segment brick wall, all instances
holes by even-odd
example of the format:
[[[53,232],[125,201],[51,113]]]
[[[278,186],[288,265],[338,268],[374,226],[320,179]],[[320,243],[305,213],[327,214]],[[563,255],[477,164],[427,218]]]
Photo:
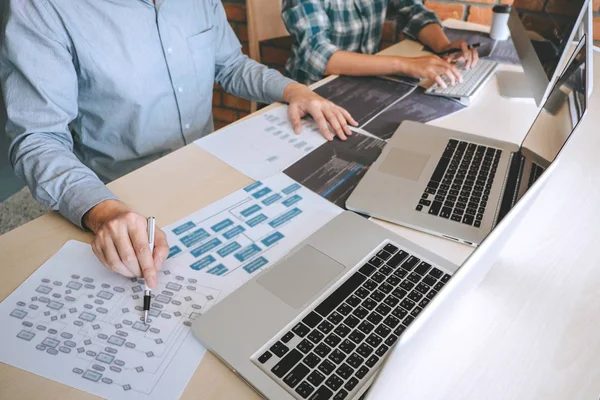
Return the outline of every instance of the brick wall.
[[[490,24],[492,16],[492,7],[496,4],[510,4],[513,0],[425,0],[424,4],[436,13],[442,20],[450,18],[459,19],[482,24]],[[250,102],[225,93],[216,85],[213,96],[213,109],[215,124],[217,129],[249,114]],[[248,54],[248,35],[246,23],[246,13],[245,0],[223,0],[229,22],[242,43],[244,52]],[[282,72],[289,54],[290,44],[289,38],[282,38],[269,41],[261,44],[261,52],[262,62]],[[381,49],[388,47],[401,39],[401,33],[397,30],[394,22],[388,20],[384,26]],[[596,12],[594,22],[594,39],[600,42],[600,0],[593,0],[594,8]],[[554,5],[567,5],[571,0],[547,0],[547,7],[550,8]]]

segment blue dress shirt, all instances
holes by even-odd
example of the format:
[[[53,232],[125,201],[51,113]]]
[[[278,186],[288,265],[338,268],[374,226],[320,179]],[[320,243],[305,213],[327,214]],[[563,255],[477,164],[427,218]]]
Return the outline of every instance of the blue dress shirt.
[[[150,0],[9,0],[9,12],[3,26],[0,54],[0,80],[8,114],[7,133],[11,141],[9,156],[17,174],[26,180],[35,198],[42,203],[57,210],[75,224],[81,227],[84,214],[101,201],[115,197],[104,184],[165,155],[213,131],[212,112],[212,94],[215,81],[229,92],[245,98],[266,103],[282,101],[284,88],[292,81],[242,55],[240,43],[228,23],[221,0],[157,0],[156,5]]]

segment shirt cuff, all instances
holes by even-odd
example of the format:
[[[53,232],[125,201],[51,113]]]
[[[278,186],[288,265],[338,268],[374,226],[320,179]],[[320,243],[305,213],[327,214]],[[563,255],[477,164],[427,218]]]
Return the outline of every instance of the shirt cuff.
[[[440,21],[435,14],[428,15],[428,18],[423,19],[415,18],[409,22],[403,31],[409,38],[415,41],[418,41],[418,36],[422,29],[431,24],[436,24],[443,27],[442,23]]]
[[[269,79],[266,84],[266,92],[269,97],[271,97],[271,102],[284,102],[284,91],[287,86],[292,83],[295,83],[295,81],[277,73],[279,75],[274,79]]]
[[[117,198],[105,185],[98,181],[93,181],[78,184],[75,188],[69,189],[61,198],[59,205],[59,212],[70,221],[77,226],[84,230],[88,230],[83,223],[83,217],[89,210],[104,200],[116,200]]]
[[[323,78],[324,72],[332,55],[340,49],[329,41],[323,41],[323,42],[316,44],[314,51],[312,51],[308,58],[307,72],[312,81],[317,81]]]

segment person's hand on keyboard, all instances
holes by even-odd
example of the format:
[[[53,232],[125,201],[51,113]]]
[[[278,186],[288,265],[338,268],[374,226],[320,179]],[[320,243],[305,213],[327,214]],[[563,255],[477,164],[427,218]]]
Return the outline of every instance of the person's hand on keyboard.
[[[464,69],[470,69],[476,66],[479,60],[479,56],[477,48],[469,49],[467,41],[461,40],[456,41],[452,42],[442,48],[441,48],[440,52],[456,49],[461,49],[463,52],[455,53],[444,58],[450,62],[464,62]]]
[[[430,79],[442,87],[447,89],[447,84],[443,78],[446,78],[452,87],[453,86],[462,81],[462,76],[458,68],[451,63],[435,55],[429,55],[429,56],[410,58],[403,58],[403,67],[401,72],[402,74],[417,78],[425,78]]]

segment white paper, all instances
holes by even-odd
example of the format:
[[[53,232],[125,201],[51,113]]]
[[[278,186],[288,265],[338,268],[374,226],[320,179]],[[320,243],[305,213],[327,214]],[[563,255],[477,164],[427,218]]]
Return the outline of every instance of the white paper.
[[[261,180],[281,172],[317,147],[326,142],[313,119],[302,121],[303,129],[300,135],[295,135],[287,114],[288,106],[282,106],[230,126],[196,141],[197,145],[228,164],[237,170],[255,180]]]
[[[95,257],[89,245],[73,241],[69,242],[0,304],[0,361],[102,397],[114,399],[155,399],[166,400],[179,398],[204,355],[205,349],[191,334],[190,326],[192,321],[241,285],[288,253],[292,248],[341,212],[338,208],[281,173],[269,179],[250,185],[165,228],[171,248],[170,256],[159,276],[158,286],[154,291],[149,326],[140,323],[144,281],[124,278],[105,269]]]

